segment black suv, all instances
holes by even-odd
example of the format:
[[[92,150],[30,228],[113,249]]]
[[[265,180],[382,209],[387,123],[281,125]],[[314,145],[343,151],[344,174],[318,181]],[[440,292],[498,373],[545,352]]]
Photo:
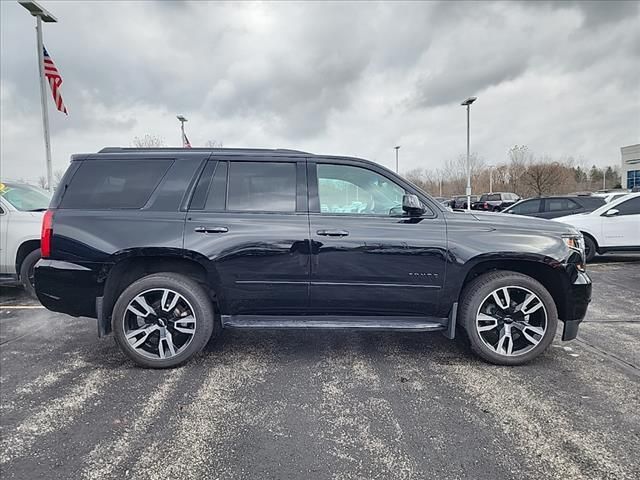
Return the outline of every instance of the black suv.
[[[605,204],[605,199],[602,197],[572,195],[574,196],[561,196],[530,198],[523,200],[504,210],[505,213],[551,219],[574,214],[591,212]]]
[[[541,354],[552,342],[559,319],[564,322],[563,340],[574,339],[591,297],[591,280],[585,272],[582,236],[570,226],[542,220],[449,211],[414,185],[379,165],[362,159],[309,154],[289,150],[212,149],[141,149],[107,148],[96,154],[75,155],[43,219],[42,256],[35,273],[37,296],[49,310],[96,318],[99,336],[113,332],[120,348],[139,365],[157,368],[176,366],[190,358],[223,328],[344,328],[442,332],[453,339],[457,325],[465,330],[473,350],[487,361],[509,365],[521,364]]]
[[[463,195],[462,196],[458,196],[453,199],[453,204],[450,208],[457,209],[462,209],[466,210],[467,208],[467,201],[468,197]],[[471,203],[473,206],[473,203],[478,201],[480,197],[476,195],[471,195]]]
[[[499,192],[497,193],[493,193],[483,194],[477,202],[472,202],[471,209],[474,210],[479,210],[497,212],[501,211],[513,205],[520,200],[520,197],[514,193],[504,192]]]

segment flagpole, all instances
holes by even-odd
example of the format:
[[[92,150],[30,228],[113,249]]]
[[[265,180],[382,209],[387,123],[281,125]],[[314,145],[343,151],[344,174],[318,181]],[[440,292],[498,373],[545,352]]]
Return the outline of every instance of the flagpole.
[[[46,157],[47,177],[47,183],[49,191],[53,191],[52,178],[52,169],[49,124],[46,95],[46,89],[44,71],[44,59],[42,33],[42,22],[54,23],[57,22],[57,18],[37,3],[38,2],[27,0],[19,0],[18,3],[28,11],[36,18],[37,50],[38,66],[40,86],[41,100]]]
[[[37,15],[36,18],[37,45],[39,67],[40,87],[42,111],[43,125],[45,145],[46,154],[47,186],[49,191],[53,191],[52,174],[52,164],[49,126],[48,109],[46,97],[46,86],[44,72],[44,63],[42,29],[42,23],[41,16]]]

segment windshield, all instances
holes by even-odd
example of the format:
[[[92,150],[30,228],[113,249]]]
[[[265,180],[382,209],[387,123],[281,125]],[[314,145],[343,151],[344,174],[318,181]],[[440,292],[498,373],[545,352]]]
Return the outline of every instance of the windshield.
[[[23,211],[38,211],[47,209],[50,201],[50,194],[44,190],[34,186],[24,184],[4,183],[0,183],[0,195],[14,207],[18,210]]]

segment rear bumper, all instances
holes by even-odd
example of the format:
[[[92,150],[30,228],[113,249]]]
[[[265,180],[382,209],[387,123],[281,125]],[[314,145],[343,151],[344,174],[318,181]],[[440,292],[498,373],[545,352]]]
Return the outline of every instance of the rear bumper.
[[[63,261],[42,259],[35,266],[35,288],[38,299],[46,308],[50,310],[75,316],[82,316],[97,318],[96,305],[96,298],[102,296],[103,288],[103,283],[99,281],[99,270],[83,265]]]
[[[567,293],[564,318],[562,318],[564,325],[562,340],[571,340],[577,337],[578,327],[586,315],[588,306],[591,300],[592,290],[592,282],[589,276],[583,272],[577,272],[577,275],[572,284],[570,289]]]

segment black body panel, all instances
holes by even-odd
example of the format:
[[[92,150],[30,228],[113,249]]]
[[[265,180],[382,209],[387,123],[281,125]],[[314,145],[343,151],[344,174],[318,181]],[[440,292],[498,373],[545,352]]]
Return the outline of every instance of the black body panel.
[[[50,205],[53,210],[52,256],[39,262],[36,269],[36,291],[43,304],[50,310],[109,320],[118,283],[111,273],[136,275],[125,267],[123,261],[173,259],[196,276],[202,274],[221,314],[234,320],[260,315],[282,320],[305,315],[310,319],[338,321],[343,318],[346,326],[377,317],[379,323],[396,320],[398,329],[427,318],[445,320],[438,324],[445,329],[447,318],[456,318],[454,309],[465,283],[479,272],[507,266],[526,273],[535,271],[549,280],[562,321],[578,322],[584,317],[591,295],[591,279],[581,271],[582,257],[566,245],[561,235],[578,233],[566,225],[537,219],[502,214],[449,212],[418,188],[381,166],[361,159],[338,157],[320,157],[301,152],[216,149],[157,149],[141,150],[109,149],[103,153],[75,157]],[[189,208],[201,177],[214,176],[215,167],[206,168],[207,162],[283,162],[295,165],[295,211],[260,212],[252,211],[210,210]],[[123,158],[146,158],[173,159],[173,163],[141,209],[84,210],[80,208],[59,208],[67,187],[73,188],[73,178],[79,163],[96,159],[119,161]],[[416,218],[405,215],[343,215],[321,211],[315,166],[324,162],[362,167],[383,176],[407,193],[416,195],[426,208],[425,214]],[[567,338],[575,334],[577,323],[567,323]]]

